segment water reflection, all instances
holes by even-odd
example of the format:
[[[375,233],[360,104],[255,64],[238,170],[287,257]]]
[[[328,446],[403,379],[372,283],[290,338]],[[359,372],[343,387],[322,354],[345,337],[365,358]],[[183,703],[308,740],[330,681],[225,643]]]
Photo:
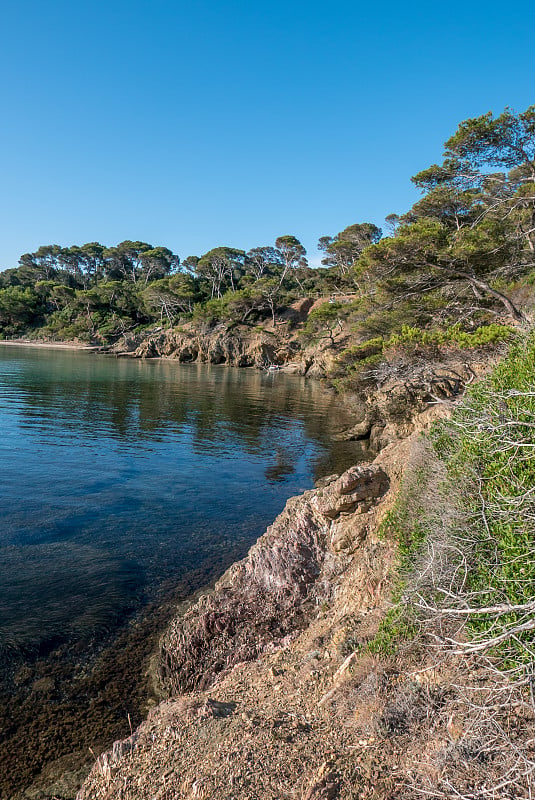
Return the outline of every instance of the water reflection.
[[[342,423],[340,404],[320,391],[318,386],[298,377],[202,365],[181,365],[171,362],[148,362],[120,360],[84,354],[27,351],[25,360],[18,359],[19,369],[9,374],[9,385],[16,403],[20,396],[24,401],[22,425],[45,434],[49,425],[59,423],[64,433],[76,431],[93,438],[101,431],[127,442],[153,441],[154,437],[192,431],[197,443],[224,441],[229,438],[239,439],[250,452],[257,452],[265,431],[299,421],[308,437],[325,442],[331,430]]]
[[[179,595],[183,597],[238,559],[282,509],[287,498],[310,487],[316,477],[343,469],[363,455],[356,443],[331,444],[331,433],[350,424],[346,411],[314,384],[292,376],[170,362],[118,360],[87,353],[0,346],[0,740],[0,797],[20,797],[44,766],[78,750],[80,765],[87,757],[87,742],[97,749],[128,733],[128,714],[136,725],[144,707],[147,689],[142,680],[145,662]]]
[[[177,362],[122,360],[85,353],[0,346],[0,498],[3,510],[0,537],[0,638],[24,642],[55,636],[60,629],[68,636],[112,624],[131,608],[157,595],[160,587],[192,569],[213,564],[226,551],[243,553],[281,510],[287,497],[308,488],[319,475],[341,470],[359,456],[354,445],[331,445],[330,434],[350,422],[344,409],[316,385],[298,377]]]
[[[283,481],[287,475],[291,475],[295,470],[292,459],[292,451],[288,448],[284,448],[280,447],[276,447],[275,463],[267,467],[264,473],[268,481]]]

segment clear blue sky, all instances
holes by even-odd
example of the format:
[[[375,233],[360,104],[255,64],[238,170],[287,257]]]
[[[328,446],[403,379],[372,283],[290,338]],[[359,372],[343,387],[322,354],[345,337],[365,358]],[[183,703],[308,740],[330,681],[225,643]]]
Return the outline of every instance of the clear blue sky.
[[[499,4],[491,0],[452,4],[427,2],[389,3],[239,0],[84,0],[3,0],[0,6],[0,269],[15,266],[20,255],[45,243],[76,244],[97,240],[109,246],[127,238],[168,246],[182,257],[222,245],[245,248],[272,243],[279,234],[298,235],[317,263],[316,240],[361,220],[382,225],[385,214],[405,211],[416,198],[409,176],[441,158],[443,144],[462,119],[509,105],[520,111],[535,102],[534,4],[525,0]]]

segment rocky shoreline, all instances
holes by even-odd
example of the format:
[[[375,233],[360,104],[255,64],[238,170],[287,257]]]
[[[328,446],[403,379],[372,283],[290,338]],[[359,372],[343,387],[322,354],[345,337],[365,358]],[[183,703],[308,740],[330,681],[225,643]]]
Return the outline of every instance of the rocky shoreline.
[[[345,557],[366,535],[372,508],[388,489],[389,480],[385,472],[377,466],[355,466],[338,478],[334,476],[325,480],[323,488],[309,491],[288,501],[284,510],[253,547],[245,559],[233,565],[217,583],[213,592],[204,596],[182,617],[172,623],[162,641],[160,657],[160,679],[167,692],[172,695],[211,687],[218,677],[238,664],[254,660],[267,650],[279,647],[307,625],[316,614],[318,606],[332,600],[335,576],[342,571]]]
[[[138,337],[125,337],[118,343],[102,351],[120,357],[146,359],[161,358],[186,363],[201,363],[287,372],[325,382],[336,370],[340,352],[356,343],[351,332],[340,332],[334,342],[325,338],[312,343],[303,343],[299,325],[316,305],[307,299],[288,310],[288,319],[274,326],[267,324],[259,328],[221,326],[203,331],[188,326],[178,329],[156,329],[151,334]],[[354,393],[345,394],[345,402],[351,409],[355,424],[338,437],[351,441],[365,441],[372,452],[377,453],[387,445],[410,435],[421,424],[415,421],[432,406],[460,395],[466,386],[482,373],[497,356],[483,349],[479,351],[437,352],[433,358],[416,353],[407,357],[402,354],[387,366],[384,375],[361,381]]]
[[[57,342],[20,340],[2,343],[17,345],[89,350],[118,358],[147,359],[163,359],[187,364],[200,363],[289,373],[322,381],[335,370],[340,352],[356,343],[351,331],[339,330],[334,340],[323,338],[306,343],[301,335],[302,324],[314,308],[325,302],[325,298],[316,301],[306,298],[289,307],[275,326],[270,321],[256,327],[221,324],[214,327],[199,327],[188,323],[178,328],[159,327],[136,334],[126,334],[112,345],[94,343],[88,346],[78,342]],[[355,420],[353,427],[340,435],[347,440],[366,441],[371,451],[377,452],[389,443],[410,435],[415,428],[414,419],[428,408],[429,403],[462,392],[462,387],[488,366],[489,353],[460,354],[442,355],[433,363],[418,357],[390,365],[389,374],[377,380],[363,381],[356,396],[346,395],[346,402]]]
[[[289,500],[281,514],[241,561],[230,567],[211,592],[203,595],[184,613],[175,617],[161,641],[157,667],[161,689],[169,699],[162,701],[136,731],[98,759],[76,800],[153,800],[209,798],[247,799],[296,797],[304,799],[350,797],[351,771],[343,766],[364,735],[370,736],[369,721],[359,727],[355,720],[355,698],[348,702],[347,691],[359,694],[355,682],[356,649],[376,627],[385,606],[390,570],[396,549],[379,535],[379,523],[393,502],[405,465],[419,455],[417,435],[387,446],[371,464],[352,467],[342,475],[328,477],[316,488]]]
[[[153,800],[189,800],[214,797],[255,800],[353,798],[352,756],[360,741],[374,739],[375,724],[368,716],[356,723],[360,684],[355,683],[356,651],[374,633],[388,603],[389,575],[396,548],[379,535],[380,522],[394,501],[403,471],[419,451],[418,432],[447,411],[445,405],[430,405],[425,394],[408,398],[404,384],[394,382],[361,396],[362,416],[341,438],[366,441],[379,454],[373,462],[325,479],[317,488],[289,500],[285,509],[243,560],[233,565],[209,592],[173,618],[162,639],[151,668],[163,700],[133,734],[99,757],[76,800]],[[274,365],[314,378],[322,377],[337,354],[326,345],[300,349],[292,333],[274,340],[266,330],[245,337],[215,330],[195,337],[184,331],[158,331],[144,340],[129,339],[103,351],[118,357],[153,358],[264,368]],[[371,669],[364,680],[389,682],[390,678]],[[365,690],[365,702],[369,703],[368,690],[378,701],[379,686]]]

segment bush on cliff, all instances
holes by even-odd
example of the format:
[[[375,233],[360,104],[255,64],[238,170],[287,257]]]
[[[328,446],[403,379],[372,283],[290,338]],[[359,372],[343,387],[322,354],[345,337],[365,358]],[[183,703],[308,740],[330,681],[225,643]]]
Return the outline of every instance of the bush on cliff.
[[[417,598],[411,613],[418,607],[450,621],[454,628],[457,618],[461,623],[450,636],[452,645],[467,652],[483,653],[503,669],[527,674],[532,665],[535,640],[535,402],[535,333],[513,345],[508,355],[487,377],[470,388],[449,419],[436,425],[432,433],[433,452],[407,471],[394,506],[383,522],[383,533],[397,541],[400,553],[394,603],[398,610],[384,620],[379,639],[372,647],[381,651],[381,641],[391,641],[389,625],[399,618],[399,609],[410,595]]]

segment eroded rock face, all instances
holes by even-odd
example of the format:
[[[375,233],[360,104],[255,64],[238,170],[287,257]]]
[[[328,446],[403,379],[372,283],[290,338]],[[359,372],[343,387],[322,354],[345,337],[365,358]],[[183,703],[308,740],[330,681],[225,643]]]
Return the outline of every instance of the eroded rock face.
[[[224,328],[203,332],[173,330],[157,332],[142,341],[137,343],[132,340],[125,341],[118,349],[120,353],[139,358],[150,358],[163,357],[172,358],[182,362],[198,362],[216,364],[223,364],[241,367],[262,367],[272,364],[284,364],[295,358],[298,347],[294,341],[283,341],[269,334],[251,331],[246,334],[233,333]]]
[[[387,491],[389,483],[386,473],[377,467],[369,466],[355,466],[347,471],[337,480],[318,492],[311,501],[321,514],[329,519],[335,519],[339,514],[359,510],[365,513],[369,510],[371,504],[379,498]]]
[[[379,466],[355,466],[322,488],[310,491],[288,501],[284,510],[243,560],[233,565],[216,585],[213,593],[203,596],[185,615],[174,622],[164,638],[161,649],[160,670],[161,681],[169,694],[208,688],[217,676],[241,662],[253,660],[263,652],[278,646],[305,626],[316,612],[317,606],[331,597],[334,590],[333,578],[341,569],[341,562],[351,550],[351,542],[360,542],[366,533],[366,514],[388,489],[388,476]]]
[[[244,559],[226,572],[211,594],[203,596],[185,615],[175,620],[161,646],[162,681],[171,697],[153,708],[132,739],[117,745],[99,759],[78,795],[78,800],[169,800],[192,800],[196,798],[231,800],[277,800],[284,795],[309,800],[332,797],[347,800],[355,795],[355,753],[367,744],[370,723],[367,714],[375,712],[375,700],[366,687],[360,692],[363,668],[353,650],[375,631],[384,599],[381,591],[396,553],[390,542],[376,538],[377,525],[392,501],[411,447],[406,442],[390,445],[378,460],[323,479],[317,488],[288,501],[286,508]],[[353,510],[344,510],[345,502],[353,495]]]

